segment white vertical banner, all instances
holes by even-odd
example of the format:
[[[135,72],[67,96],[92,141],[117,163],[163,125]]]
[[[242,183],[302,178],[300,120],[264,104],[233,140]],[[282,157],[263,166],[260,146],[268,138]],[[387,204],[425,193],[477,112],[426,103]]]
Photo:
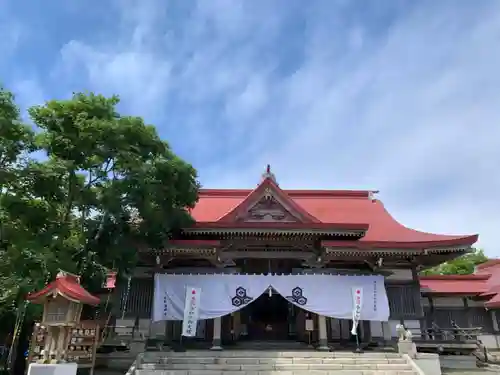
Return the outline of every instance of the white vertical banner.
[[[201,288],[197,288],[188,286],[186,289],[185,303],[182,327],[182,336],[188,337],[192,337],[196,336],[197,327],[199,318],[199,312],[201,292]]]
[[[162,304],[163,308],[162,313],[163,313],[162,316],[163,319],[161,320],[166,320],[168,316],[168,298],[166,293],[164,293],[163,298]]]
[[[357,335],[357,329],[361,315],[361,312],[363,304],[363,288],[359,287],[352,287],[352,296],[353,306],[352,317],[353,323],[351,333],[353,335]]]

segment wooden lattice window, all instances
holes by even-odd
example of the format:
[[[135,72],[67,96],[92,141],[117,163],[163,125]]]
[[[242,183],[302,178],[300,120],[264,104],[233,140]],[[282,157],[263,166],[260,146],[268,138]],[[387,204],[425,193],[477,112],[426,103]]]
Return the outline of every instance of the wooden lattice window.
[[[45,319],[47,323],[54,323],[65,322],[67,317],[68,312],[70,308],[70,301],[65,300],[61,298],[57,298],[47,303]]]
[[[392,285],[388,284],[386,288],[390,311],[391,318],[396,319],[408,317],[416,317],[420,315],[420,292],[418,288],[416,288],[414,284],[408,284]]]

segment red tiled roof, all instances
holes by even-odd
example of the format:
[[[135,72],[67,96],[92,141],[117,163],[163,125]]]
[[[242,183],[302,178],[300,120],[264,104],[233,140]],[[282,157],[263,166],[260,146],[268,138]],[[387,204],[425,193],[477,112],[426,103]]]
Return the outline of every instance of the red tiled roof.
[[[490,259],[483,263],[476,266],[476,273],[484,273],[484,272],[488,273],[490,268],[500,265],[500,259]]]
[[[489,275],[446,275],[424,276],[420,276],[420,284],[421,288],[425,288],[429,292],[435,294],[448,294],[461,295],[478,296],[487,291],[488,290],[487,281],[489,279]]]
[[[485,307],[490,309],[495,308],[499,308],[500,306],[500,294],[495,294],[490,300],[485,303]]]
[[[488,282],[488,290],[480,296],[486,297],[490,297],[489,301],[484,304],[488,308],[500,308],[500,259],[491,259],[477,266],[476,267],[476,274],[485,274],[490,276]]]
[[[471,275],[444,275],[422,276],[419,278],[421,288],[426,289],[426,293],[452,295],[465,295],[483,297],[486,299],[485,304],[485,308],[500,308],[500,259],[492,259],[476,267],[476,272]]]
[[[444,246],[466,246],[474,244],[478,240],[478,235],[444,235],[422,232],[405,227],[394,219],[385,208],[381,201],[370,198],[373,192],[367,191],[337,190],[282,190],[270,179],[266,179],[255,189],[200,189],[198,204],[192,209],[191,213],[198,226],[208,223],[223,222],[230,226],[237,213],[250,208],[257,198],[256,193],[261,190],[264,185],[272,189],[291,204],[305,219],[302,225],[306,227],[321,223],[329,225],[333,228],[345,226],[368,226],[368,230],[363,238],[357,241],[337,241],[323,242],[327,246],[367,248],[426,248]],[[269,225],[263,222],[262,226]]]
[[[80,285],[78,277],[66,274],[59,274],[53,282],[50,283],[41,290],[36,292],[31,293],[25,298],[29,301],[36,303],[40,303],[44,301],[46,297],[55,293],[74,301],[92,305],[99,305],[100,299],[92,295]]]

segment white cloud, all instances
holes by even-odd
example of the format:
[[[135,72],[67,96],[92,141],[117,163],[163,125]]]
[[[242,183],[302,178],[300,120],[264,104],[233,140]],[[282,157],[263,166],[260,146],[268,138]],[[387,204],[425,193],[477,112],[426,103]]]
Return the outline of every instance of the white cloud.
[[[0,6],[3,10],[0,14],[0,50],[2,51],[2,55],[0,59],[0,67],[11,57],[17,48],[19,44],[22,39],[24,32],[22,25],[15,19],[10,17],[10,13],[8,8],[8,4],[5,4],[0,0]]]
[[[96,50],[78,41],[72,40],[61,49],[61,69],[67,69],[71,72],[81,69],[86,73],[93,89],[102,93],[111,94],[118,93],[127,103],[131,107],[130,111],[137,113],[141,111],[152,112],[157,104],[156,100],[164,95],[168,89],[170,76],[170,63],[157,61],[153,53],[136,49],[126,49]]]
[[[35,105],[39,105],[44,103],[46,99],[44,95],[44,91],[40,85],[38,80],[36,77],[34,77],[15,80],[10,88],[16,96],[16,101],[20,106],[21,108],[25,109]]]
[[[204,184],[213,187],[248,187],[256,184],[265,165],[270,162],[282,186],[297,188],[372,188],[381,190],[381,196],[391,212],[404,224],[428,231],[461,233],[480,232],[482,244],[490,255],[500,255],[496,242],[496,232],[500,224],[500,200],[495,196],[500,187],[500,175],[496,170],[500,156],[499,98],[500,94],[500,51],[496,46],[500,37],[500,4],[486,1],[476,8],[454,2],[417,3],[390,19],[390,27],[360,19],[355,9],[320,1],[306,11],[277,2],[200,1],[195,9],[186,13],[189,17],[168,28],[160,27],[172,14],[147,1],[139,3],[128,2],[122,9],[123,27],[120,35],[109,35],[109,43],[94,47],[74,39],[61,50],[65,67],[83,67],[93,88],[124,95],[133,111],[146,116],[175,98],[183,103],[184,129],[181,139],[197,151],[192,162],[199,167]],[[203,164],[223,151],[230,151],[230,156],[211,165]],[[208,115],[215,110],[217,123]],[[289,25],[295,12],[296,25]],[[163,42],[152,47],[151,40]]]

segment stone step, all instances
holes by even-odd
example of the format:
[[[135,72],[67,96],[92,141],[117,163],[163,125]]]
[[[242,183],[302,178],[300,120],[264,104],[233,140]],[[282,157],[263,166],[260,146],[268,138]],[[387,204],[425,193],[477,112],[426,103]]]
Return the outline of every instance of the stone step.
[[[445,375],[500,375],[500,370],[498,370],[490,368],[479,368],[475,369],[443,369],[442,374]]]
[[[344,364],[340,363],[336,364],[260,364],[200,364],[194,363],[192,364],[143,364],[141,368],[145,368],[167,370],[181,370],[192,371],[197,370],[230,371],[286,371],[309,370],[322,370],[326,371],[337,370],[394,370],[398,371],[403,370],[411,370],[411,366],[405,363],[403,364],[366,364],[361,363],[351,364]]]
[[[156,357],[159,355],[166,356],[173,358],[180,357],[208,357],[229,358],[233,357],[244,358],[248,357],[253,358],[341,358],[401,358],[401,356],[397,353],[370,352],[362,353],[357,353],[337,351],[333,352],[309,351],[236,351],[238,350],[230,351],[210,351],[194,351],[178,352],[158,353],[150,352],[144,353],[144,357]]]
[[[196,358],[188,357],[183,357],[171,358],[166,356],[150,362],[170,364],[234,364],[342,364],[365,363],[369,364],[386,363],[390,364],[407,363],[403,358],[351,358],[347,357],[327,358],[252,358],[248,357],[240,358],[235,357],[227,358],[200,357]]]
[[[372,352],[364,353],[340,352],[296,351],[249,351],[228,350],[224,351],[201,351],[145,353],[138,358],[138,369],[135,375],[415,375],[411,366],[397,353]]]
[[[412,370],[332,370],[328,371],[324,370],[309,370],[287,371],[229,371],[199,370],[190,371],[182,370],[161,370],[141,369],[136,371],[135,375],[416,375]]]

